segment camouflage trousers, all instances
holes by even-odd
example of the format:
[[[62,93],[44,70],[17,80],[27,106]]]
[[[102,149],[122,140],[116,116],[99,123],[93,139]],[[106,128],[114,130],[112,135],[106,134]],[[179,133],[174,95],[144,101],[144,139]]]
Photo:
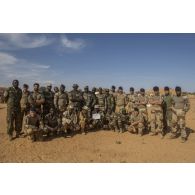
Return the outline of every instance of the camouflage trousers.
[[[154,111],[152,111],[151,114],[151,120],[150,122],[151,132],[155,134],[159,133],[163,133],[163,115],[162,111],[158,110]]]
[[[168,130],[171,128],[172,124],[172,111],[170,110],[166,110],[164,114],[164,127]]]
[[[23,107],[22,109],[21,107],[21,125],[20,123],[22,130],[23,128],[23,120],[25,116],[29,113],[30,108]]]
[[[40,129],[36,127],[32,126],[27,127],[29,128],[25,128],[25,134],[27,135],[30,140],[35,141],[39,139],[39,141],[41,137],[42,139],[42,133]]]
[[[80,120],[82,121],[79,121],[79,124],[81,132],[84,133],[86,132],[88,126],[88,122],[84,120]]]
[[[187,138],[186,128],[186,124],[185,113],[183,110],[178,109],[172,112],[172,117],[171,132],[172,135],[176,135],[180,133],[181,133],[181,137],[183,138]]]
[[[144,129],[144,124],[143,123],[139,123],[136,125],[130,125],[128,129],[129,132],[138,134],[143,135]]]
[[[14,129],[18,135],[20,133],[22,129],[21,122],[21,112],[20,110],[16,111],[15,111],[12,109],[8,107],[7,110],[7,134],[9,135],[13,135]]]

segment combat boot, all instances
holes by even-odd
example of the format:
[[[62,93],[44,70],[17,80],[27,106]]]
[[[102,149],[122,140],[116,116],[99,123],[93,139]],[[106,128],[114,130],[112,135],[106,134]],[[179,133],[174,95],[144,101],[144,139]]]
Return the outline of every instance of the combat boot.
[[[13,141],[13,136],[11,135],[9,135],[9,141]]]
[[[186,138],[181,138],[181,143],[185,143],[187,141]]]

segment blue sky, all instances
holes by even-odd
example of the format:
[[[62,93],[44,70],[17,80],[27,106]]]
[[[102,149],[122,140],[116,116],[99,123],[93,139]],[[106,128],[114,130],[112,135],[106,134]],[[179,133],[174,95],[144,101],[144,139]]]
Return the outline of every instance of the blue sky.
[[[0,34],[0,85],[9,86],[13,79],[19,79],[21,85],[28,82],[31,86],[36,80],[43,85],[51,82],[54,86],[63,83],[70,89],[73,83],[77,83],[82,87],[86,85],[100,87],[110,87],[111,85],[122,86],[127,90],[133,85],[137,90],[142,87],[146,88],[150,88],[157,84],[161,87],[166,85],[173,87],[180,85],[184,90],[195,91],[195,34]]]

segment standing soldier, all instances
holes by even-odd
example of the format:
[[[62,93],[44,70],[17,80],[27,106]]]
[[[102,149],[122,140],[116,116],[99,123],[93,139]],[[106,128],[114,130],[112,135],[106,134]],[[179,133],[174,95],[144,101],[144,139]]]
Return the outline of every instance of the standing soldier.
[[[85,109],[87,106],[88,110],[88,116],[91,117],[92,108],[94,105],[93,104],[94,102],[92,93],[89,91],[89,87],[87,86],[85,86],[84,89],[83,96]]]
[[[126,103],[126,96],[123,92],[123,88],[121,87],[119,87],[118,90],[118,94],[116,96],[116,111],[115,109],[116,113],[118,113],[122,110],[120,109],[125,109]]]
[[[173,96],[172,116],[172,122],[171,137],[169,138],[175,138],[180,132],[181,134],[181,139],[182,143],[186,141],[187,140],[187,136],[185,122],[185,118],[186,114],[189,110],[190,109],[190,105],[189,100],[187,96],[183,96],[182,93],[181,87],[176,87],[175,90],[176,94],[177,95]]]
[[[128,125],[129,117],[126,112],[125,108],[121,108],[123,109],[120,109],[119,113],[117,113],[117,122],[119,130],[119,133],[123,133],[126,129],[127,123]]]
[[[163,107],[164,122],[164,126],[166,130],[166,131],[170,131],[172,118],[172,114],[171,107],[172,109],[173,100],[172,96],[171,96],[169,87],[165,86],[167,87],[164,87],[164,93],[165,93],[163,97],[164,102]]]
[[[127,100],[126,110],[128,114],[131,114],[134,110],[136,100],[137,96],[135,94],[134,89],[132,86],[130,89],[130,92],[127,96],[127,98],[126,102]]]
[[[97,103],[99,106],[100,111],[104,113],[104,115],[107,109],[107,103],[105,93],[104,95],[101,87],[99,88],[99,93],[96,95],[97,99]]]
[[[92,96],[93,100],[92,107],[92,111],[93,111],[95,106],[97,103],[96,90],[96,88],[94,86],[92,89]]]
[[[134,110],[131,116],[130,121],[131,123],[128,130],[129,132],[139,134],[141,136],[143,135],[144,131],[144,118],[142,114],[140,113],[138,108],[134,108]]]
[[[44,104],[45,100],[44,96],[39,91],[39,83],[34,83],[34,88],[33,92],[29,95],[28,100],[30,104],[31,108],[34,108],[37,114],[40,115],[42,114],[42,105]]]
[[[161,136],[162,139],[164,135],[163,128],[163,112],[162,107],[163,101],[159,91],[159,87],[155,86],[153,89],[154,93],[154,96],[150,96],[149,101],[149,102],[151,105],[151,119],[150,123],[151,129],[150,135],[152,136],[158,134],[158,132]]]
[[[52,90],[52,85],[50,84],[48,84],[45,91],[44,90],[44,95],[45,101],[43,105],[43,117],[44,117],[49,113],[50,109],[54,107],[54,92]]]
[[[81,111],[83,102],[83,98],[82,94],[78,89],[79,86],[76,84],[73,85],[73,89],[69,94],[69,98],[70,104],[73,108],[76,113],[79,113]]]
[[[139,112],[143,115],[144,119],[144,125],[147,129],[148,127],[148,118],[147,111],[148,97],[145,93],[145,89],[141,88],[140,90],[140,94],[137,96],[135,106],[136,104],[136,106],[139,110]]]
[[[59,92],[59,89],[56,85],[54,88],[54,94]]]
[[[63,114],[67,109],[69,102],[69,98],[67,92],[65,90],[65,86],[62,84],[61,84],[59,92],[55,93],[54,98],[54,105],[56,109],[58,112],[61,122],[62,122],[62,118]]]
[[[22,91],[19,87],[19,82],[18,80],[14,80],[12,83],[12,87],[9,87],[4,93],[5,102],[7,103],[7,132],[9,136],[9,140],[12,141],[13,139],[13,135],[14,127],[16,132],[16,137],[18,138],[20,134],[21,130],[21,107],[20,103],[22,96]]]
[[[106,96],[107,108],[106,112],[110,112],[110,109],[112,113],[113,112],[115,111],[115,99],[112,93],[111,95],[109,92],[109,89],[106,89],[105,92],[106,92]]]
[[[21,104],[21,128],[23,125],[23,118],[29,113],[30,109],[30,105],[28,101],[28,98],[30,94],[30,91],[28,90],[29,86],[26,84],[24,84],[23,87],[22,97],[20,102]]]

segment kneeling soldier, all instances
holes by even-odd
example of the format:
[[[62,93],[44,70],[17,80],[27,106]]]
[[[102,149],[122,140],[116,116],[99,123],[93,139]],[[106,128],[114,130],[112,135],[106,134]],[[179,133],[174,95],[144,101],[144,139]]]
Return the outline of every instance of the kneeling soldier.
[[[128,132],[139,134],[141,136],[143,135],[144,131],[144,118],[142,114],[140,113],[138,108],[134,108],[134,110],[131,116],[130,123],[131,121],[131,125],[130,125],[128,130],[130,131]]]
[[[79,115],[79,124],[82,134],[85,135],[86,133],[87,127],[88,129],[88,125],[89,113],[88,115],[89,111],[88,107],[84,106],[82,109],[82,110]]]
[[[57,133],[59,129],[60,124],[60,120],[55,113],[54,108],[50,108],[49,113],[45,116],[44,125],[44,133],[46,133],[48,135],[52,135]]]
[[[36,140],[41,138],[41,127],[40,129],[41,123],[41,118],[36,112],[34,108],[31,108],[30,113],[25,117],[24,124],[24,128],[25,132],[28,137],[32,142],[36,141]]]

